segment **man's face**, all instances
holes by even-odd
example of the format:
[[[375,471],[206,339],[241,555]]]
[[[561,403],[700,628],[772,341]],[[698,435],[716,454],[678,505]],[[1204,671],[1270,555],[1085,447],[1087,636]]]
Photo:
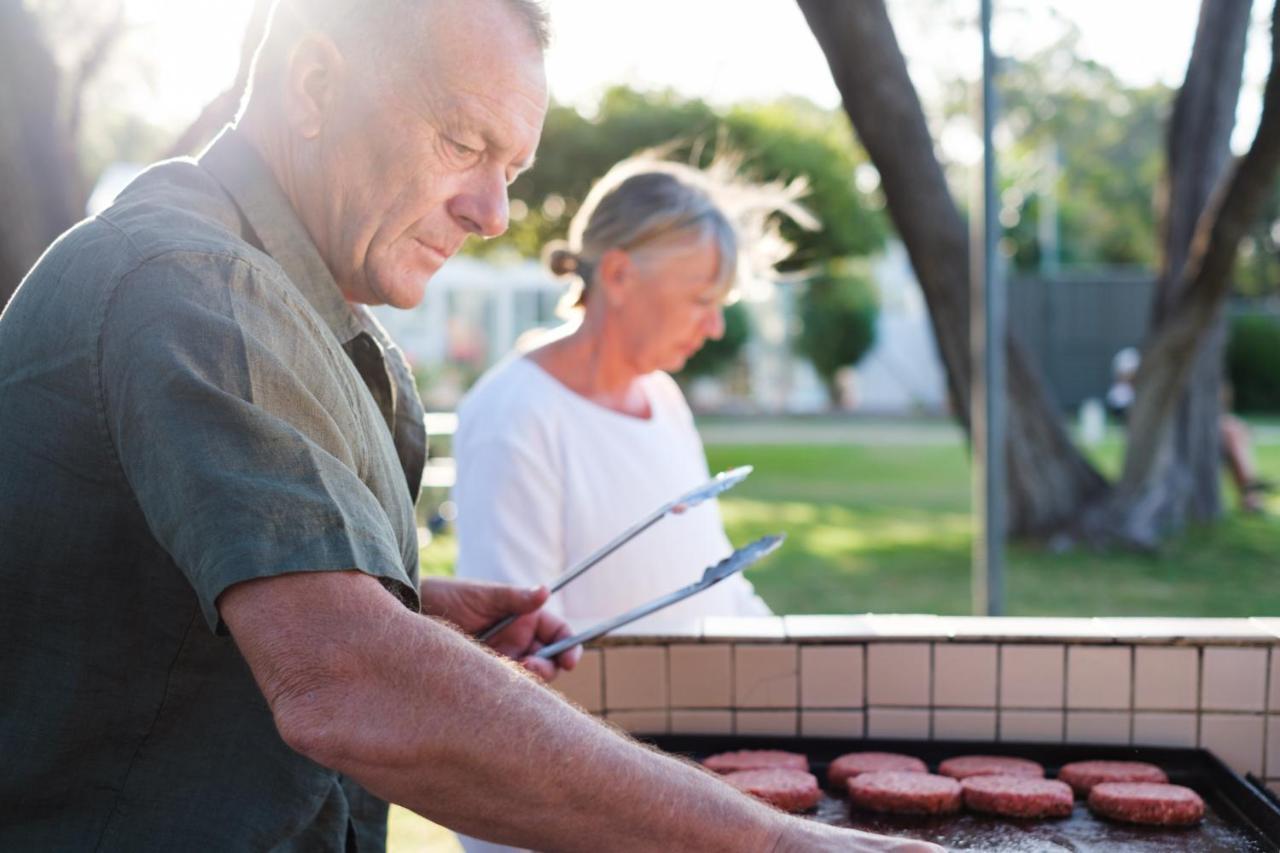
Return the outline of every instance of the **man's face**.
[[[331,115],[319,137],[322,211],[301,212],[344,295],[351,301],[408,308],[420,303],[427,281],[472,233],[489,238],[505,232],[508,222],[508,184],[532,162],[548,103],[541,50],[521,22],[500,2],[440,0],[415,57],[398,60],[403,67],[382,67],[367,57],[347,62]]]

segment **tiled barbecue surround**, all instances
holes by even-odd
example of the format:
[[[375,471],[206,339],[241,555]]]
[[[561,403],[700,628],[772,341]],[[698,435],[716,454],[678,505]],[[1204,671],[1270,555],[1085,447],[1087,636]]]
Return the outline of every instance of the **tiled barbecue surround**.
[[[1188,746],[1207,747],[1235,769],[1264,778],[1280,794],[1280,619],[1096,619],[899,616],[801,616],[760,619],[718,619],[673,626],[661,634],[616,633],[587,649],[579,667],[554,685],[582,707],[633,733],[758,734]]]

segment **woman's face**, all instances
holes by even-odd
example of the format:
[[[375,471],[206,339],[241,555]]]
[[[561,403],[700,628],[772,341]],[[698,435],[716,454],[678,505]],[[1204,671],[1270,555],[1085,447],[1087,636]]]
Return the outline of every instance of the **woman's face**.
[[[719,277],[720,255],[718,245],[711,235],[707,234],[630,254],[623,286],[615,288],[608,305],[616,315],[614,326],[622,338],[624,356],[639,375],[658,370],[677,372],[708,338],[717,340],[724,334],[723,303],[725,289]]]

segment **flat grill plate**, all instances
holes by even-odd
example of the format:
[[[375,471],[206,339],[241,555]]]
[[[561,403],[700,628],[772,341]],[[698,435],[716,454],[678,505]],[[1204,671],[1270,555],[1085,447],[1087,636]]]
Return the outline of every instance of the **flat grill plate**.
[[[931,841],[952,850],[994,853],[1102,853],[1106,851],[1194,851],[1198,853],[1264,853],[1280,849],[1280,807],[1205,750],[1054,744],[718,736],[657,736],[644,739],[665,750],[696,760],[717,752],[741,749],[781,749],[808,755],[812,771],[824,785],[828,763],[842,753],[856,751],[884,751],[915,755],[928,763],[932,771],[943,758],[966,754],[1015,755],[1040,762],[1052,778],[1064,762],[1090,759],[1147,761],[1166,769],[1171,782],[1195,789],[1206,801],[1206,819],[1193,828],[1159,828],[1132,826],[1095,817],[1079,799],[1070,818],[1037,821],[999,818],[967,813],[945,817],[888,816],[853,808],[843,792],[826,791],[817,809],[807,816],[824,823]]]

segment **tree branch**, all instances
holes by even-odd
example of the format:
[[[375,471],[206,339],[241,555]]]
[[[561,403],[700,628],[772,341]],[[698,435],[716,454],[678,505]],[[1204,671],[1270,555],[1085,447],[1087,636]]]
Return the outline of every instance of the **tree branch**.
[[[83,109],[83,102],[86,89],[102,68],[125,28],[124,5],[122,0],[116,0],[110,18],[97,33],[79,62],[69,84],[68,99],[67,136],[74,142],[78,137]]]
[[[1182,274],[1185,283],[1149,346],[1136,380],[1137,395],[1130,420],[1130,436],[1153,436],[1155,440],[1132,442],[1116,497],[1123,500],[1139,494],[1167,449],[1170,416],[1184,388],[1205,333],[1220,312],[1230,290],[1232,270],[1241,240],[1258,214],[1280,170],[1280,0],[1272,12],[1271,63],[1264,93],[1260,124],[1248,152],[1235,163],[1199,221]]]
[[[229,87],[207,103],[195,120],[178,136],[165,152],[164,159],[192,154],[211,139],[218,130],[234,118],[242,98],[247,88],[254,55],[267,27],[271,0],[256,0],[241,43],[240,58],[235,79]]]

